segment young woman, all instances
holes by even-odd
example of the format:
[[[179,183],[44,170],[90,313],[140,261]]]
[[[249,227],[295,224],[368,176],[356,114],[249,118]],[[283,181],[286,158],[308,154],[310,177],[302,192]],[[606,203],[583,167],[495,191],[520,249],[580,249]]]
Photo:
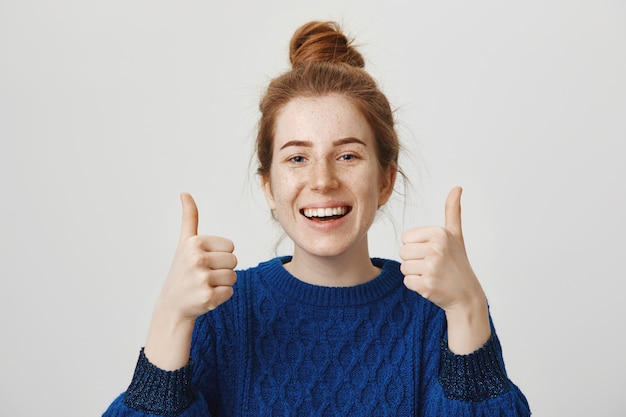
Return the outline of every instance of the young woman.
[[[485,296],[467,258],[461,229],[460,188],[453,188],[446,203],[445,227],[412,228],[402,235],[401,262],[369,257],[367,234],[378,209],[389,200],[398,171],[399,146],[390,104],[364,69],[364,60],[334,22],[311,22],[296,30],[290,45],[291,70],[272,81],[260,104],[261,116],[257,140],[258,171],[270,210],[294,244],[293,256],[272,259],[253,268],[235,271],[234,243],[221,237],[197,236],[198,212],[191,195],[182,194],[183,216],[181,238],[168,276],[157,302],[145,348],[141,350],[134,377],[127,391],[114,401],[104,416],[530,416],[526,398],[507,377],[498,338],[491,323]]]

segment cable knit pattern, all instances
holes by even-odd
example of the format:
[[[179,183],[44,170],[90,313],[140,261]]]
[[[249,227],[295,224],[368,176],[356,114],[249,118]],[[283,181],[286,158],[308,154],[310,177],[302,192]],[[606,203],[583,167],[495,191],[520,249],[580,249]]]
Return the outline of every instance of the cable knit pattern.
[[[441,309],[405,287],[398,262],[379,259],[371,261],[383,270],[379,277],[365,284],[353,287],[323,287],[307,284],[291,276],[282,265],[288,258],[277,258],[245,271],[239,271],[234,296],[225,304],[198,319],[194,333],[191,354],[193,364],[182,369],[179,376],[165,379],[162,372],[141,357],[130,389],[110,406],[105,416],[144,416],[146,411],[158,415],[193,417],[208,416],[526,416],[530,415],[526,400],[516,386],[508,381],[501,355],[501,348],[495,333],[482,349],[465,356],[454,355],[445,344],[445,314]],[[191,382],[182,375],[191,375]]]
[[[372,415],[385,416],[409,415],[411,407],[411,386],[402,382],[411,379],[410,355],[404,355],[408,348],[406,340],[397,336],[406,334],[409,321],[409,310],[401,298],[383,298],[394,286],[392,281],[349,288],[325,288],[319,292],[317,287],[289,278],[283,274],[272,274],[273,281],[266,284],[275,286],[276,292],[266,292],[255,306],[252,335],[255,348],[252,367],[255,371],[254,379],[259,381],[252,394],[274,415],[307,415],[313,410],[318,410],[323,415],[326,409],[331,415]],[[371,302],[378,299],[384,299],[385,307]]]

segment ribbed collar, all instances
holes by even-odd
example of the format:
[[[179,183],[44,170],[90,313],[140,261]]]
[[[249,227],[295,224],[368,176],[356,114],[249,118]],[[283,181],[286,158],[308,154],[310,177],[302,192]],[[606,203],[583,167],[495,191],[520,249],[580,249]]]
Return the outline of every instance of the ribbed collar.
[[[305,304],[320,306],[345,306],[366,304],[381,298],[402,283],[403,276],[399,270],[399,262],[378,258],[371,258],[372,264],[382,269],[380,275],[367,283],[348,287],[330,287],[313,285],[302,281],[293,276],[282,265],[291,259],[291,256],[274,258],[259,265],[259,271],[263,282],[272,291],[280,292],[286,297]]]

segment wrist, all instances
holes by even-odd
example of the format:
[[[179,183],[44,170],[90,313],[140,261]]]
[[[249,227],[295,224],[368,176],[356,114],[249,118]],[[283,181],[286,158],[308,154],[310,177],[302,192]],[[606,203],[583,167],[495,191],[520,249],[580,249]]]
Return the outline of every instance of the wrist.
[[[195,325],[195,319],[187,318],[173,313],[166,309],[162,309],[157,306],[154,311],[144,351],[146,356],[150,362],[161,369],[170,371],[180,369],[188,363],[192,335]]]
[[[453,353],[462,355],[469,354],[482,347],[487,341],[491,335],[491,328],[489,318],[489,313],[486,299],[481,298],[445,311],[448,331],[448,347]]]
[[[445,309],[446,318],[449,320],[467,321],[472,322],[479,318],[488,317],[488,306],[486,298],[482,292],[479,294],[475,295],[463,302],[457,303]]]

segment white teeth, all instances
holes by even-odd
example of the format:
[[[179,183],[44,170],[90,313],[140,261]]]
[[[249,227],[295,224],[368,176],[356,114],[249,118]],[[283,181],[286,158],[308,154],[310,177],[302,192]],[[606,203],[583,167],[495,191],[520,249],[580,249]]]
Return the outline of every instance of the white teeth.
[[[325,217],[340,215],[344,215],[347,211],[346,207],[334,207],[332,208],[320,208],[306,209],[303,211],[305,216],[309,218],[316,217],[320,218]]]

